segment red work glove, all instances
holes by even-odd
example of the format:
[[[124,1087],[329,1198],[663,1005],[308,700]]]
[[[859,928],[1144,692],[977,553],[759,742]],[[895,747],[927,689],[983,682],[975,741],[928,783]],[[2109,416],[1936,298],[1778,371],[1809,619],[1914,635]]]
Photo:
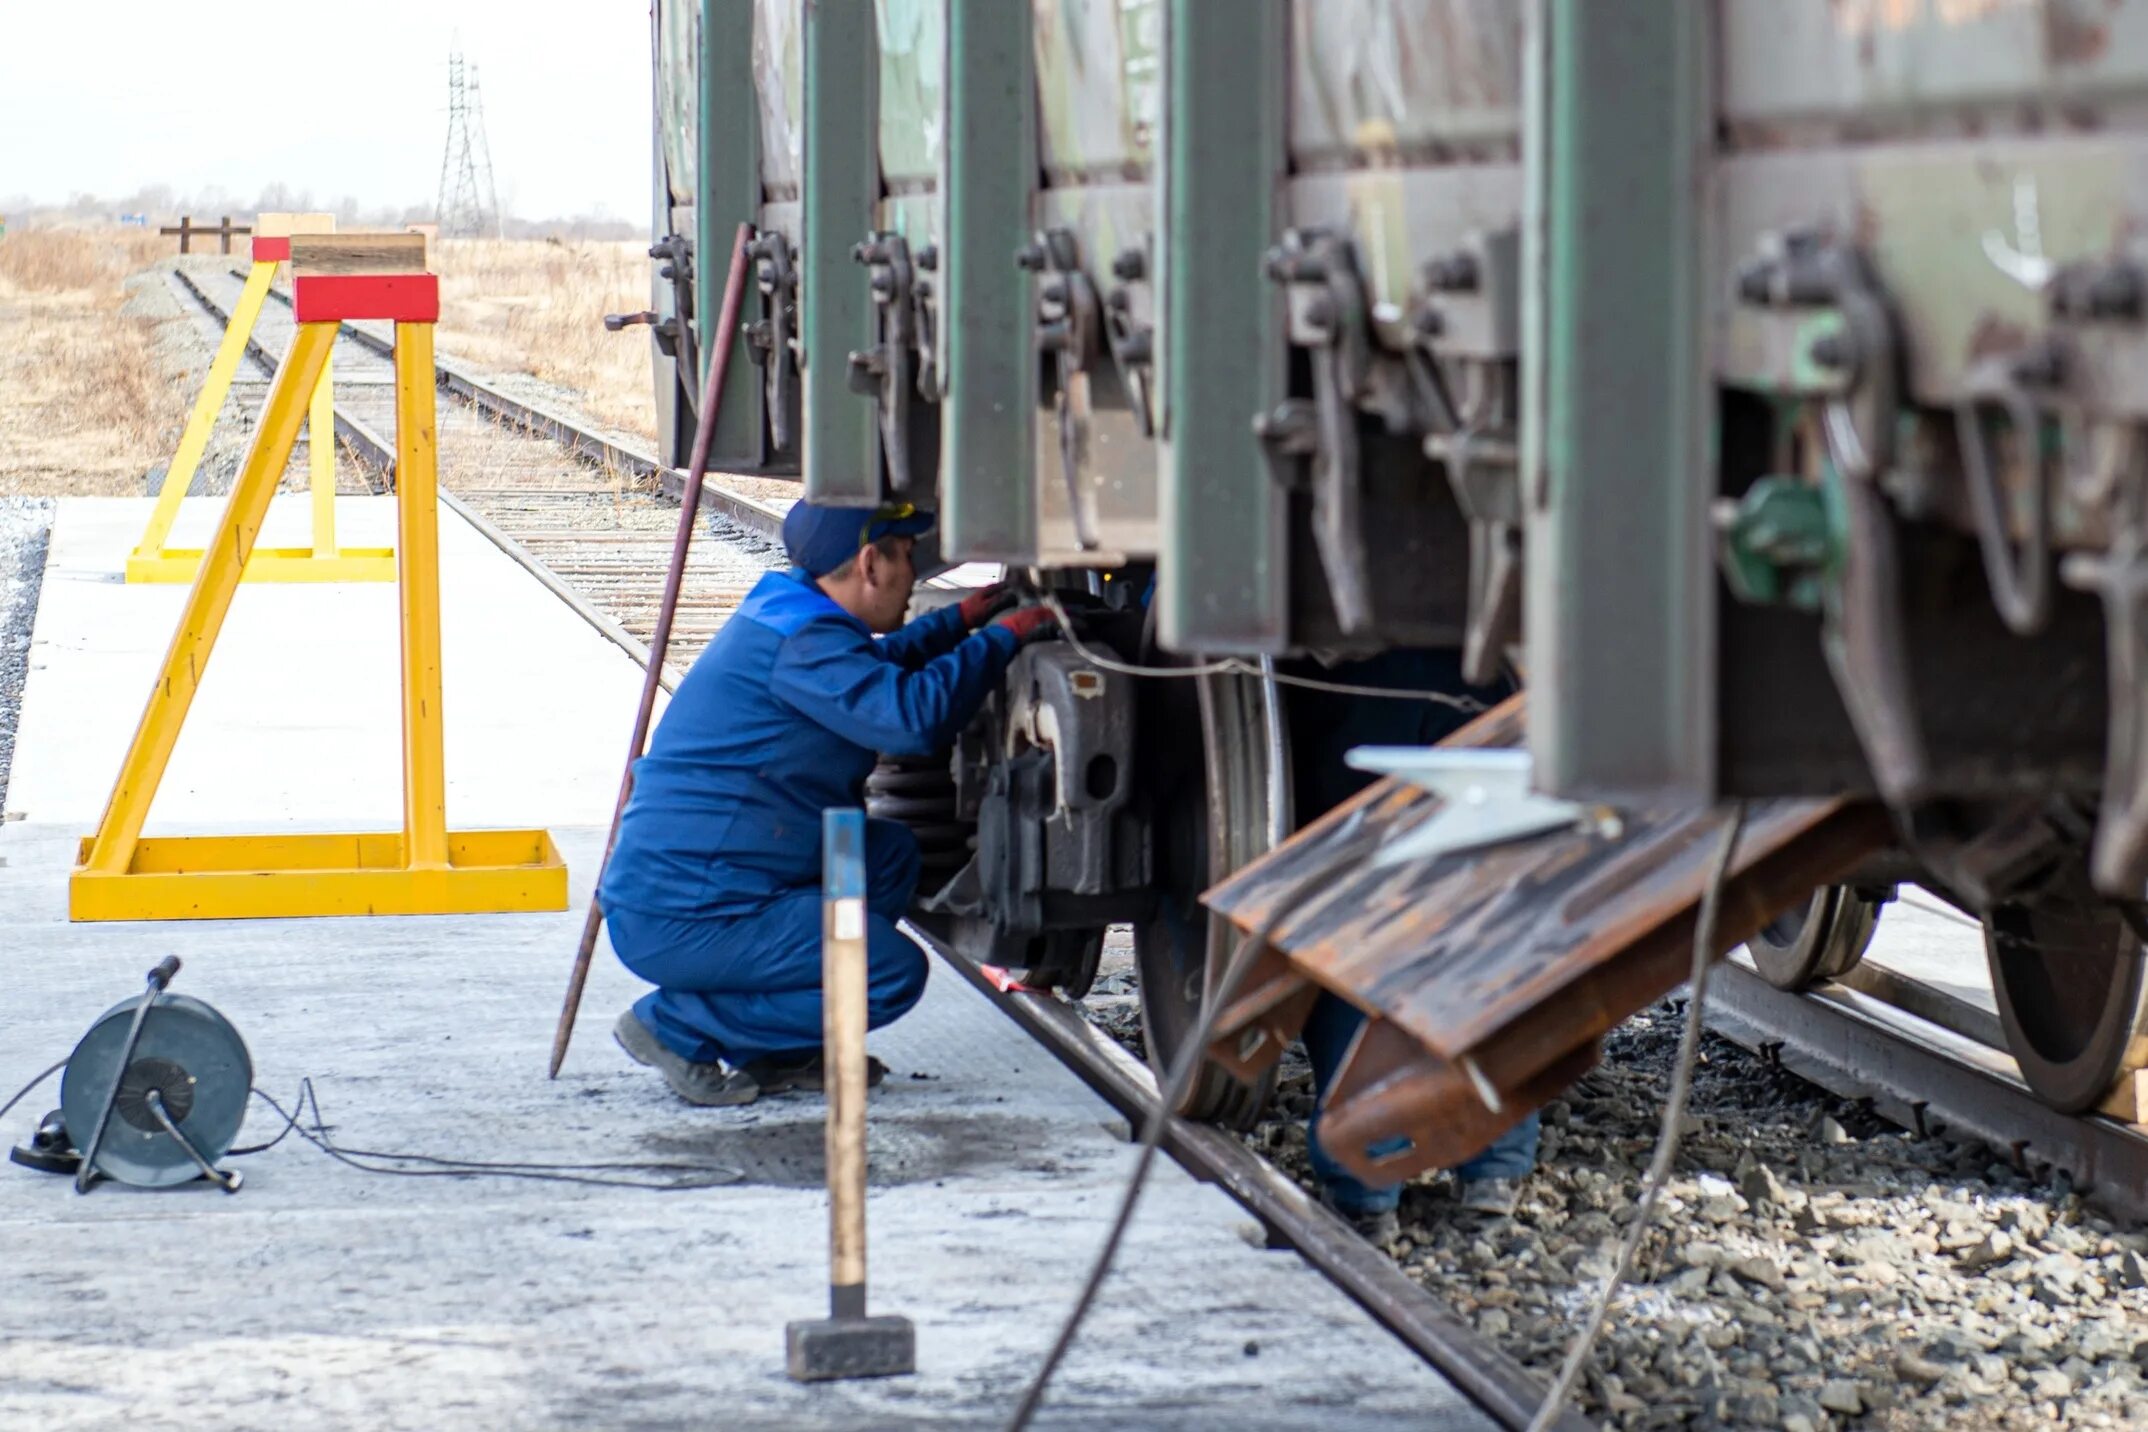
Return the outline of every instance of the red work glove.
[[[1004,581],[971,592],[958,603],[962,619],[967,629],[974,630],[983,625],[1015,598]]]
[[[1050,632],[1054,619],[1050,609],[1042,605],[1024,607],[1000,617],[992,624],[1012,632],[1021,645]]]

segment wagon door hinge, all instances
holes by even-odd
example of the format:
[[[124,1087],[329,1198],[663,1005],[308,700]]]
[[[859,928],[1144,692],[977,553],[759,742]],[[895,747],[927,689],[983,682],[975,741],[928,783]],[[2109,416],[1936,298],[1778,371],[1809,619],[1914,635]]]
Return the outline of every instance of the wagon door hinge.
[[[1462,675],[1474,685],[1497,681],[1508,646],[1518,638],[1521,624],[1522,531],[1517,414],[1521,271],[1519,229],[1472,233],[1461,247],[1428,263],[1421,274],[1424,296],[1411,325],[1415,340],[1405,356],[1416,420],[1427,433],[1423,452],[1443,467],[1460,510],[1469,525],[1470,567]]]
[[[869,268],[872,297],[879,314],[880,341],[876,347],[848,354],[851,390],[875,397],[890,488],[903,493],[913,490],[913,475],[910,468],[910,425],[916,385],[917,353],[915,274],[906,240],[897,233],[878,233],[855,245],[852,258]]]
[[[1145,438],[1155,437],[1152,391],[1153,359],[1153,319],[1142,307],[1142,292],[1148,272],[1148,255],[1144,246],[1124,249],[1113,260],[1112,269],[1116,282],[1108,289],[1103,310],[1105,335],[1131,404],[1138,432]]]
[[[1366,392],[1370,368],[1369,309],[1354,250],[1348,238],[1322,230],[1292,230],[1268,257],[1268,276],[1284,287],[1289,300],[1289,341],[1308,350],[1311,358],[1311,447],[1306,452],[1302,410],[1289,402],[1255,421],[1274,470],[1295,469],[1299,456],[1310,456],[1313,531],[1341,631],[1349,635],[1369,630],[1373,620],[1372,583],[1362,517],[1362,472],[1356,408]]]
[[[694,332],[695,299],[693,242],[689,237],[673,232],[649,247],[648,256],[659,261],[658,276],[670,283],[673,291],[673,321],[659,327],[658,346],[686,366],[688,372],[699,374]],[[698,406],[698,383],[681,385],[689,395],[689,406]],[[662,329],[665,325],[671,329],[670,342],[666,342]],[[607,315],[607,329],[612,326]]]
[[[918,357],[916,391],[921,400],[937,404],[944,396],[938,360],[938,342],[936,308],[936,276],[939,255],[937,245],[928,243],[913,256],[917,272],[912,285],[914,324]]]
[[[1080,264],[1079,238],[1067,227],[1045,230],[1017,256],[1020,265],[1042,275],[1038,287],[1038,346],[1048,367],[1066,497],[1077,546],[1086,551],[1100,547],[1092,496],[1082,478],[1088,449],[1093,408],[1090,373],[1095,359],[1105,348],[1101,305],[1095,288]]]
[[[741,330],[749,342],[749,355],[765,369],[764,381],[771,446],[776,452],[792,452],[791,413],[796,375],[795,358],[797,279],[792,249],[784,234],[770,230],[749,243],[748,253],[755,261],[756,284],[763,297],[763,317]]]
[[[1822,590],[1823,650],[1883,799],[1898,808],[1916,805],[1931,793],[1930,759],[1917,718],[1901,590],[1902,578],[1894,515],[1882,486],[1892,466],[1899,409],[1899,349],[1892,319],[1875,280],[1858,252],[1804,230],[1769,236],[1738,276],[1739,320],[1779,358],[1787,389],[1806,400],[1817,417],[1831,499],[1840,506],[1840,556]]]

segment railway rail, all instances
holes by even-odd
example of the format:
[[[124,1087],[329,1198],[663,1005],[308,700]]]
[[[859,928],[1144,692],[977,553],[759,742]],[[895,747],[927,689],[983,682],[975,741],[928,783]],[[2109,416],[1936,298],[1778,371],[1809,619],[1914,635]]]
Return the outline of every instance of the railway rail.
[[[440,406],[443,501],[638,660],[646,659],[685,476],[629,444],[485,383],[451,362],[437,364],[442,388],[457,401]],[[701,506],[732,529],[733,542],[697,544],[673,635],[667,682],[690,663],[772,559],[764,557],[780,537],[781,508],[710,481],[703,483]],[[365,325],[345,322],[335,357],[336,431],[376,491],[387,491],[394,481],[393,398],[390,337]],[[181,293],[221,323],[227,323],[244,275],[221,269],[180,268],[171,271]],[[264,375],[273,375],[293,325],[287,298],[265,307],[248,346],[249,357]]]
[[[1953,1020],[1945,1010],[1927,1008],[1928,1019],[1889,1001],[1886,977],[1827,981],[1798,994],[1773,987],[1740,952],[1718,970],[1710,992],[1707,1019],[1720,1033],[1843,1097],[1867,1102],[1875,1112],[1906,1129],[1980,1139],[2025,1174],[2062,1170],[2095,1201],[2123,1218],[2148,1221],[2148,1133],[2105,1115],[2060,1115],[2040,1102],[2019,1078],[2003,1048],[1938,1020],[1974,1028],[1976,1019]]]

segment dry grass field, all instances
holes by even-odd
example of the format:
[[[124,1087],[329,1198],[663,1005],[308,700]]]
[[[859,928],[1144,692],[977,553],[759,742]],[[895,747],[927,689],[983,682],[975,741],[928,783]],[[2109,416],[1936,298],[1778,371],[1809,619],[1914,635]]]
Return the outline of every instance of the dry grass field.
[[[175,255],[175,241],[131,228],[17,228],[0,241],[0,495],[139,495],[151,468],[169,460],[209,356],[197,339],[159,346],[156,321],[127,312],[126,280]],[[649,335],[642,328],[611,335],[602,328],[603,314],[647,306],[649,261],[640,242],[449,240],[435,244],[430,263],[441,278],[443,310],[438,330],[439,351],[486,374],[521,374],[565,391],[564,403],[588,418],[654,444]]]
[[[651,266],[644,242],[448,240],[434,244],[429,263],[441,278],[442,314],[438,329],[439,351],[491,373],[520,373],[574,392],[585,415],[652,444],[655,438],[649,336],[643,328],[608,334],[601,324],[605,313],[635,311],[648,307]]]
[[[135,229],[18,229],[0,240],[0,494],[140,494],[149,468],[167,459],[192,399],[183,382],[164,373],[157,357],[153,321],[124,314],[125,280],[171,248],[171,242]]]

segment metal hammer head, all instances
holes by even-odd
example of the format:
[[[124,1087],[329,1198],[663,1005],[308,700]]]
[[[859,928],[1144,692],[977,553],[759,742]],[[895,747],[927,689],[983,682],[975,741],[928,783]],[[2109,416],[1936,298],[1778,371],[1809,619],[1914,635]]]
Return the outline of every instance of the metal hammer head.
[[[797,1381],[821,1381],[910,1374],[915,1371],[915,1330],[909,1319],[896,1315],[862,1316],[793,1321],[786,1326],[788,1376]]]

